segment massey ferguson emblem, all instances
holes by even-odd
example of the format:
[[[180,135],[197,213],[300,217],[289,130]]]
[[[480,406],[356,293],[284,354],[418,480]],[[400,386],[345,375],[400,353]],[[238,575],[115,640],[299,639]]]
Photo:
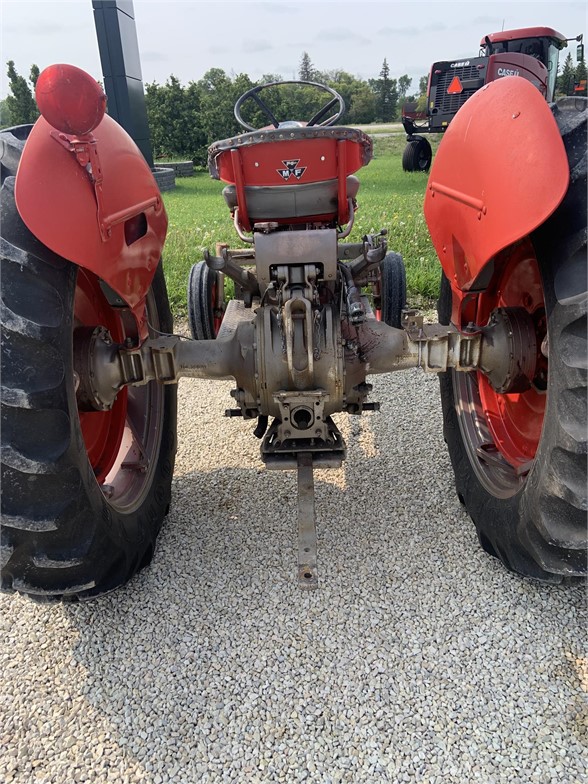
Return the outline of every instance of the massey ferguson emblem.
[[[282,161],[286,168],[276,170],[285,181],[288,181],[292,176],[299,180],[305,172],[307,167],[298,167],[300,159],[294,160],[286,160]]]

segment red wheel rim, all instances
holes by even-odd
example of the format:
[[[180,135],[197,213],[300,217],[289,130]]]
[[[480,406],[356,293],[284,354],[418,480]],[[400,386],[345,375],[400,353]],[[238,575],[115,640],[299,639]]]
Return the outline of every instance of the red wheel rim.
[[[126,421],[128,393],[126,387],[118,395],[110,411],[79,411],[80,424],[89,460],[98,482],[102,484],[114,464],[120,448]],[[125,337],[119,315],[108,303],[100,287],[98,277],[80,268],[77,277],[74,307],[74,317],[77,324],[90,327],[101,325],[109,330],[115,342],[123,342]]]
[[[157,469],[166,411],[166,394],[163,387],[155,381],[144,385],[126,387],[119,392],[110,411],[78,411],[81,431],[88,458],[100,486],[110,505],[118,511],[127,514],[140,507],[153,484],[153,478]],[[76,327],[104,327],[109,330],[114,341],[121,344],[131,335],[126,331],[121,311],[110,306],[102,291],[99,279],[88,271],[78,268],[74,308]],[[145,304],[148,323],[155,331],[162,328],[158,302],[152,286],[147,295]]]
[[[478,381],[480,400],[487,424],[497,449],[509,464],[520,471],[534,459],[540,441],[546,406],[546,393],[534,385],[525,392],[504,394],[495,391],[484,374],[478,371]],[[530,242],[519,246],[508,258],[496,283],[479,297],[477,324],[486,324],[491,313],[495,308],[521,307],[531,314],[537,326],[537,342],[539,348],[546,333],[545,308],[543,288],[537,261]],[[546,362],[540,353],[539,370],[546,376]]]
[[[476,324],[486,325],[492,311],[497,308],[524,308],[532,317],[535,324],[538,353],[536,374],[530,389],[524,392],[503,394],[495,391],[482,371],[468,373],[452,372],[455,407],[463,442],[471,464],[479,481],[489,493],[498,498],[509,498],[520,490],[532,465],[540,441],[547,400],[547,361],[540,350],[546,331],[544,295],[539,269],[532,244],[528,240],[517,245],[502,261],[489,287],[478,296]]]

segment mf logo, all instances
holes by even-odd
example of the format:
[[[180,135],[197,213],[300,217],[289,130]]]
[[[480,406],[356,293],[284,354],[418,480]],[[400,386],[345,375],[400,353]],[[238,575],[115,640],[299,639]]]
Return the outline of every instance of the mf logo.
[[[295,177],[299,181],[308,167],[299,167],[300,158],[295,160],[284,160],[282,162],[286,168],[276,170],[281,177],[287,182],[291,177]]]

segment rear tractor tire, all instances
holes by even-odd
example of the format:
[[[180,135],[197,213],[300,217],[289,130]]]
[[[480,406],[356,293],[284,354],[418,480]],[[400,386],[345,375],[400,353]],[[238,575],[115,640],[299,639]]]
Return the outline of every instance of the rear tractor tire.
[[[495,391],[481,372],[465,374],[451,371],[440,377],[445,436],[455,475],[457,494],[475,523],[481,545],[490,554],[500,559],[508,569],[539,580],[555,583],[587,575],[586,513],[587,505],[587,370],[586,149],[586,100],[565,99],[553,108],[568,154],[571,176],[568,193],[555,213],[526,240],[510,248],[494,281],[482,295],[478,305],[488,312],[497,307],[525,308],[536,324],[537,344],[541,351],[537,374],[529,390],[504,395]],[[451,290],[447,279],[443,277],[439,307],[440,322],[449,323],[451,312]]]
[[[74,601],[94,598],[122,585],[151,560],[160,526],[169,508],[176,442],[176,387],[153,384],[121,390],[110,410],[97,411],[77,402],[80,377],[74,364],[80,334],[90,335],[97,325],[108,329],[116,343],[126,340],[125,323],[116,307],[110,306],[95,275],[54,254],[30,233],[18,215],[14,199],[13,161],[4,157],[4,179],[0,193],[1,224],[2,382],[1,430],[2,508],[1,552],[2,591],[23,593],[38,601]],[[150,325],[159,332],[173,331],[162,269],[160,264],[147,297],[147,314]],[[2,140],[17,153],[9,134],[2,133]]]
[[[420,135],[412,138],[407,144],[403,153],[402,164],[404,171],[415,171],[428,172],[432,161],[432,149],[428,140]]]

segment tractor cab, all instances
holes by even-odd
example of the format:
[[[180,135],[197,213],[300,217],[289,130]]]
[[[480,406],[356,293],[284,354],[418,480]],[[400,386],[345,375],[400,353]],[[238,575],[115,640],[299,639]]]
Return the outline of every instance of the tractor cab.
[[[547,81],[546,100],[552,101],[554,97],[558,65],[559,51],[567,46],[567,39],[560,33],[550,27],[538,27],[509,30],[493,33],[484,37],[480,43],[482,57],[489,57],[496,55],[509,54],[522,55],[535,58],[544,65],[548,72]]]

